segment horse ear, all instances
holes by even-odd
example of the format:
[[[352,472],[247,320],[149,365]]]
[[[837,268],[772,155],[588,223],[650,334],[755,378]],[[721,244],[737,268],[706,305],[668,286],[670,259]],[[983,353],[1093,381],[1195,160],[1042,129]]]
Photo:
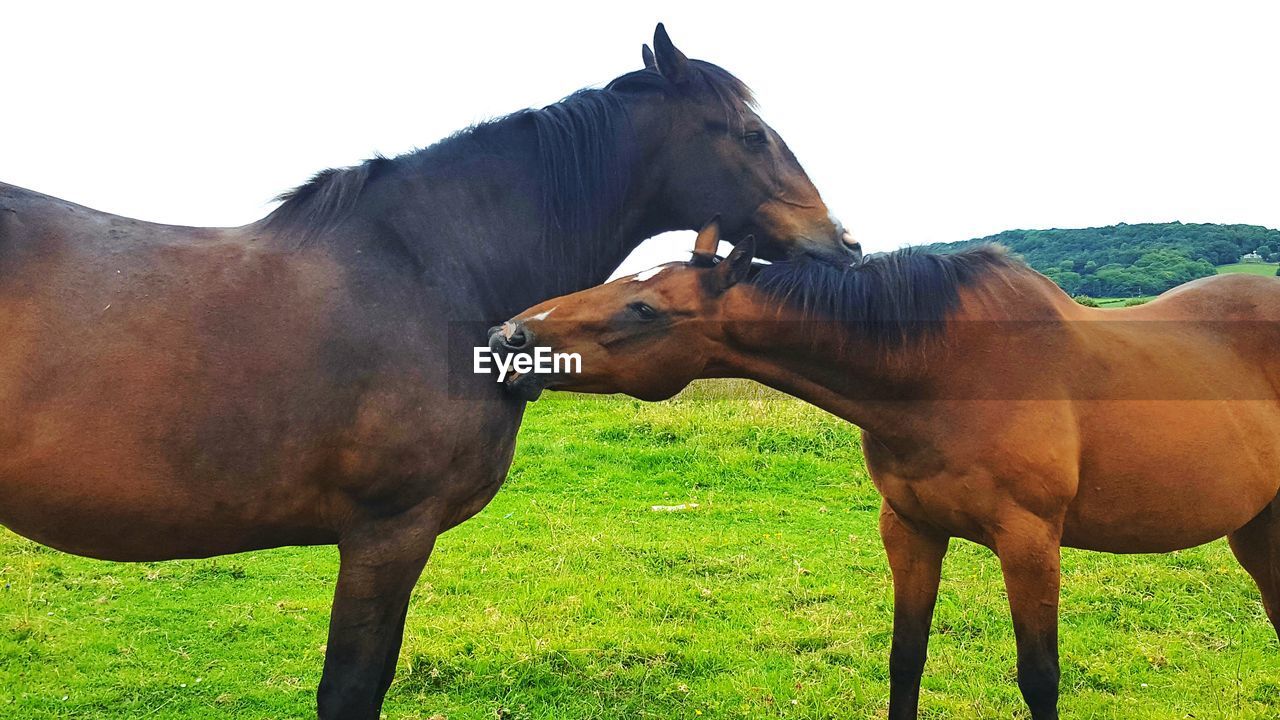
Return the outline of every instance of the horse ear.
[[[642,56],[643,64],[645,69],[657,69],[657,64],[653,52],[647,44],[642,44]]]
[[[695,241],[694,254],[703,256],[714,259],[720,240],[719,215],[716,215],[701,228]]]
[[[746,279],[749,273],[755,255],[756,247],[754,236],[748,236],[737,244],[728,257],[717,266],[715,271],[719,277],[719,286],[722,291],[731,287]]]
[[[657,67],[663,76],[673,83],[683,83],[689,76],[688,59],[682,52],[675,47],[668,35],[663,24],[659,22],[655,29],[654,42],[654,48],[656,52],[656,61]]]

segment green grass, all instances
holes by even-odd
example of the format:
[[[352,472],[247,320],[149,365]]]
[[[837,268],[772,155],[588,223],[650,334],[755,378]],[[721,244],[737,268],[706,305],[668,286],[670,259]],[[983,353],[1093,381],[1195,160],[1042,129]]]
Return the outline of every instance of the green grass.
[[[1274,263],[1236,263],[1216,267],[1218,274],[1237,273],[1241,273],[1271,276],[1275,276],[1280,264]]]
[[[511,480],[485,512],[442,537],[410,607],[405,646],[384,713],[394,719],[856,718],[885,716],[892,585],[876,532],[877,496],[865,472],[853,428],[810,407],[738,384],[721,383],[663,404],[552,394],[530,407]],[[311,718],[337,558],[332,548],[287,549],[208,560],[149,564],[113,564],[70,557],[0,533],[0,718]],[[1273,718],[1280,714],[1280,649],[1248,578],[1221,542],[1172,555],[1124,557],[1066,551],[1061,637],[1065,718]],[[923,718],[1025,718],[1014,680],[1013,639],[998,566],[987,550],[956,540],[946,564],[922,698]],[[652,512],[650,506],[697,502],[686,512]]]
[[[1129,301],[1140,300],[1148,302],[1157,296],[1142,296],[1135,298],[1093,298],[1099,307],[1109,308],[1120,307],[1125,307]]]

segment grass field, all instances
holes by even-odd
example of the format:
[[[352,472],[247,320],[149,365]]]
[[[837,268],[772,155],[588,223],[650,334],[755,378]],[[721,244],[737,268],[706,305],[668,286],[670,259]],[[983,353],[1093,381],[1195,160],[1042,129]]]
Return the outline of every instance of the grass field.
[[[394,719],[859,718],[885,716],[891,609],[891,582],[875,530],[878,499],[866,475],[852,427],[797,402],[755,391],[724,400],[702,390],[663,404],[553,394],[531,406],[510,481],[485,512],[442,538],[410,608],[405,648],[384,713]],[[149,564],[110,564],[60,554],[0,533],[0,718],[312,718],[337,555],[331,548],[288,549],[208,560]],[[1122,557],[1067,551],[1064,557],[1062,648],[1064,717],[1143,719],[1280,717],[1280,650],[1251,583],[1222,542],[1173,555]],[[922,696],[923,718],[1025,718],[1015,684],[1013,642],[998,566],[988,551],[957,540],[948,557]],[[685,512],[653,512],[651,505],[699,504]]]
[[[1275,276],[1280,264],[1274,263],[1236,263],[1216,267],[1218,274],[1239,273],[1255,274],[1269,276]]]
[[[1128,302],[1140,300],[1148,302],[1157,296],[1142,296],[1135,298],[1093,298],[1099,307],[1109,308],[1126,307]]]

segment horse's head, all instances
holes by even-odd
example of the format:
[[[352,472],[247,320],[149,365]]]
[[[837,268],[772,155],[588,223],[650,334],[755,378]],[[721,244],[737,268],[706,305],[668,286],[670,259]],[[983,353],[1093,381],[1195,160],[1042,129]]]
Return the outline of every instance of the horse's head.
[[[715,64],[689,59],[674,46],[662,25],[657,25],[653,51],[643,47],[644,70],[622,76],[610,84],[611,90],[642,95],[643,100],[632,106],[633,120],[640,133],[645,155],[642,169],[655,193],[644,201],[656,216],[654,230],[697,229],[708,217],[719,215],[726,239],[733,242],[753,234],[761,257],[773,260],[807,253],[846,264],[861,258],[861,247],[833,215],[785,142],[756,112],[748,86]]]
[[[674,395],[694,379],[714,375],[716,357],[723,354],[727,291],[752,273],[755,239],[744,238],[727,258],[717,263],[712,254],[721,236],[714,220],[699,232],[693,263],[675,262],[579,292],[547,300],[490,331],[490,350],[500,355],[533,357],[541,347],[549,372],[510,373],[505,378],[508,388],[529,401],[548,388],[599,393],[621,392],[646,400],[660,400]],[[734,307],[734,315],[765,313],[765,309]],[[578,356],[575,361],[551,363],[556,354]],[[750,298],[739,298],[738,304],[753,302]]]

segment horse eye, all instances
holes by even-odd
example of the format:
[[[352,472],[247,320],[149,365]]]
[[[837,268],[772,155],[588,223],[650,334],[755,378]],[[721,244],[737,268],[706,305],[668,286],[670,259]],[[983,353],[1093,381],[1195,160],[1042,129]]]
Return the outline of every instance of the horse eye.
[[[749,131],[744,134],[743,137],[744,142],[749,146],[760,147],[768,144],[768,137],[766,133],[762,131]]]
[[[643,302],[633,302],[628,307],[631,311],[642,320],[652,320],[658,318],[658,312],[651,306]]]

